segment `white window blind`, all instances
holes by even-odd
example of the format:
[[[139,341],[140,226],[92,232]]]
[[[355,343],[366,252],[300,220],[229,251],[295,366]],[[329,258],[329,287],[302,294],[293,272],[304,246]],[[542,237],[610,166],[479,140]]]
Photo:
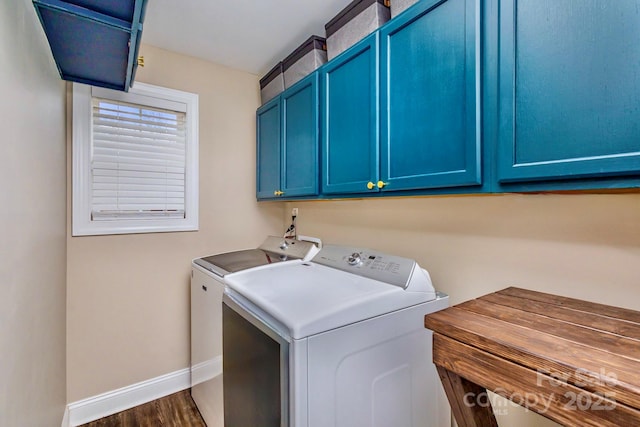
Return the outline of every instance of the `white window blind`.
[[[136,82],[128,93],[73,83],[72,166],[72,236],[191,231],[198,230],[198,94]]]
[[[92,102],[91,192],[91,220],[177,218],[185,218],[186,129],[186,113],[182,112],[93,97]]]

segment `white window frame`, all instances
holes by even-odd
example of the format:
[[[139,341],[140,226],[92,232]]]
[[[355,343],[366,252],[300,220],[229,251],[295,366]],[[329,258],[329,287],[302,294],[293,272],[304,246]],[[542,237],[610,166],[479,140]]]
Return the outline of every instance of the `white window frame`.
[[[198,230],[198,95],[190,93],[137,82],[128,92],[123,92],[73,83],[72,163],[72,236],[191,231]],[[185,187],[185,218],[170,218],[136,219],[117,218],[112,220],[91,220],[91,195],[92,97],[159,107],[164,104],[179,103],[186,106],[186,129],[187,133]]]

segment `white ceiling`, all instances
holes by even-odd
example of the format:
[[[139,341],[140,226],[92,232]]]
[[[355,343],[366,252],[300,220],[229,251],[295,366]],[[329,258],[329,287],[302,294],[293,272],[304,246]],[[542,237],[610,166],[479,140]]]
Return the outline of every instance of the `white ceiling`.
[[[351,0],[149,0],[143,30],[142,43],[197,57],[262,76],[278,62],[283,59],[311,35],[325,36],[324,25],[347,5]]]

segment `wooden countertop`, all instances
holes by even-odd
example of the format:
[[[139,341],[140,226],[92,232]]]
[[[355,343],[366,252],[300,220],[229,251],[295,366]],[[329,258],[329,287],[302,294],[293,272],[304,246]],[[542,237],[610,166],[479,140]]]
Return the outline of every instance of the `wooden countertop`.
[[[433,357],[459,426],[497,426],[491,406],[486,404],[486,388],[566,426],[625,426],[640,425],[640,312],[517,288],[509,288],[425,316],[425,327],[434,331]]]

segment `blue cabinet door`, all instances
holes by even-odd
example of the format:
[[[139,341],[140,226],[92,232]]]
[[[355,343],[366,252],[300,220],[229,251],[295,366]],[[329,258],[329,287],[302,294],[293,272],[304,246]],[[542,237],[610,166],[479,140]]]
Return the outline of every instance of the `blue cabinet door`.
[[[502,183],[553,179],[584,178],[640,174],[640,37],[639,0],[582,0],[502,0],[497,3],[499,8],[498,127],[498,180]]]
[[[282,121],[282,133],[281,184],[282,197],[318,195],[318,168],[319,130],[318,115],[319,111],[318,98],[318,73],[313,73],[281,94]]]
[[[481,183],[480,157],[479,54],[480,38],[476,0],[424,0],[382,28],[380,33],[381,53],[381,178],[385,184],[383,191],[477,185]]]
[[[379,140],[378,117],[378,34],[374,33],[324,66],[321,72],[322,84],[322,148],[323,152],[322,177],[322,193],[327,194],[340,194],[376,191],[376,187],[368,190],[367,183],[378,181],[378,148]]]
[[[127,92],[134,82],[138,61],[138,55],[147,4],[147,0],[121,0],[115,1],[93,0],[32,0],[49,43],[57,67],[62,79]]]
[[[261,107],[257,111],[257,121],[256,125],[257,133],[257,198],[260,199],[277,197],[280,190],[281,132],[280,97],[277,97],[272,100]]]

